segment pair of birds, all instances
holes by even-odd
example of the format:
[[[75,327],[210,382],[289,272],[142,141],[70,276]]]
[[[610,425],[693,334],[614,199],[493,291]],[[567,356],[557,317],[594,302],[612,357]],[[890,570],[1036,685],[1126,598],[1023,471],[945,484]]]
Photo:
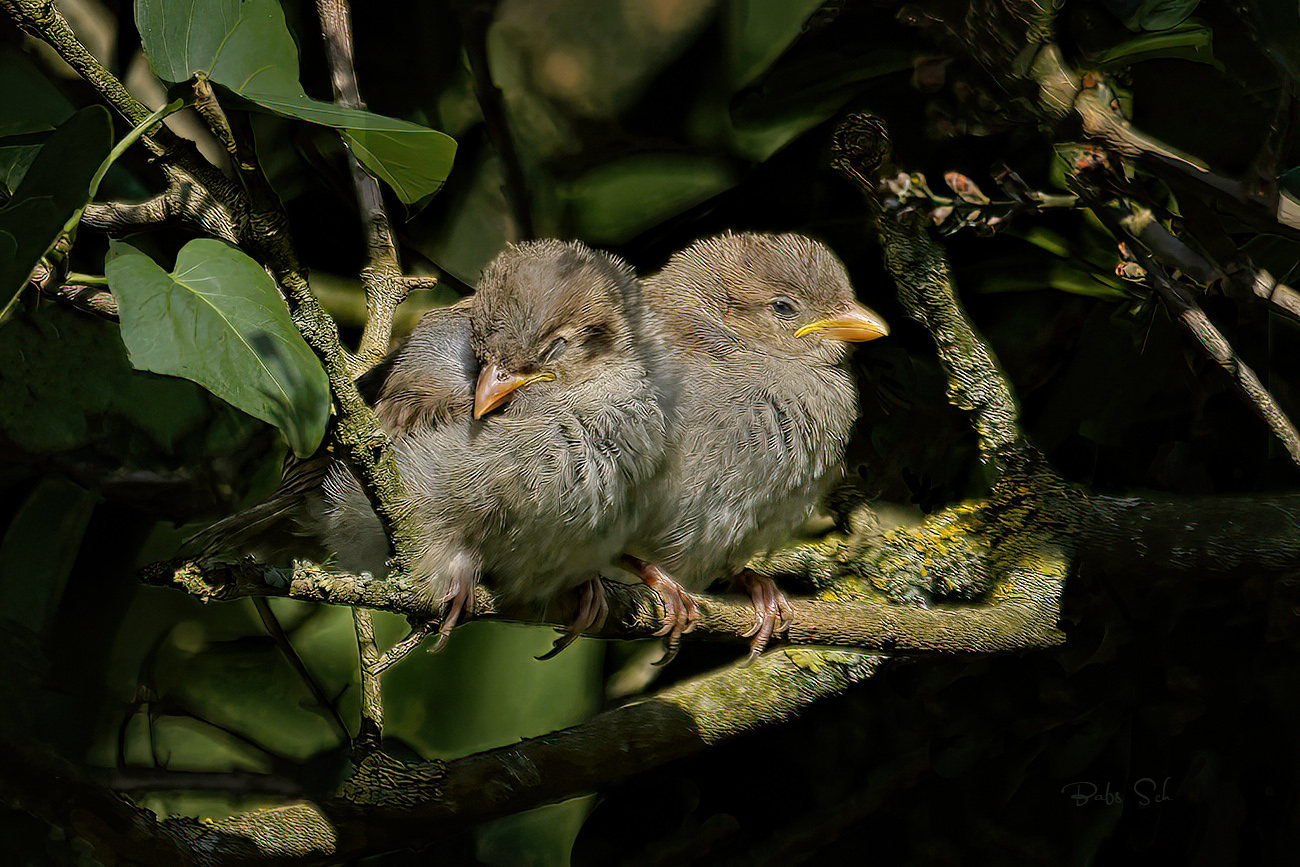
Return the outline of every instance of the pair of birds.
[[[472,602],[475,585],[483,579],[509,602],[541,602],[580,588],[579,614],[552,654],[606,615],[600,572],[616,565],[633,572],[662,597],[670,655],[698,616],[689,592],[728,576],[749,591],[755,607],[751,659],[787,624],[790,603],[773,582],[742,570],[749,557],[778,543],[800,524],[836,479],[857,409],[856,387],[846,364],[851,343],[887,335],[885,322],[857,302],[842,264],[823,244],[799,235],[728,234],[700,241],[673,256],[662,271],[640,282],[625,262],[579,243],[545,240],[514,244],[486,267],[475,296],[425,315],[402,346],[358,382],[393,443],[411,511],[426,530],[414,571],[427,603],[446,603],[438,646]],[[385,535],[354,477],[343,463],[323,456],[298,465],[267,502],[213,525],[198,542],[205,551],[251,549],[269,557],[330,555],[347,570],[381,572],[390,553]]]

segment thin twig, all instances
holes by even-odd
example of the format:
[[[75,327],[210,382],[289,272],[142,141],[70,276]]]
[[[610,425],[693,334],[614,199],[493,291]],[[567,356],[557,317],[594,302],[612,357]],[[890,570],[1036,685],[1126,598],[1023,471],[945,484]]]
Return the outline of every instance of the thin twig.
[[[368,609],[357,607],[352,609],[359,653],[359,666],[361,689],[360,725],[357,736],[353,741],[354,761],[358,761],[363,757],[379,748],[382,738],[384,714],[379,662],[379,656],[371,613]]]
[[[361,165],[352,152],[348,151],[348,161],[365,232],[367,261],[360,275],[367,297],[367,317],[357,354],[357,372],[370,368],[387,354],[391,339],[395,312],[412,287],[412,282],[402,277],[395,241],[378,182]],[[336,104],[352,108],[365,108],[356,78],[350,9],[346,0],[317,0],[317,9],[329,64]]]
[[[1239,393],[1265,422],[1283,444],[1294,462],[1300,465],[1300,433],[1249,365],[1240,358],[1227,340],[1198,305],[1192,292],[1179,281],[1170,276],[1161,263],[1147,248],[1142,229],[1151,222],[1149,213],[1134,213],[1115,204],[1093,201],[1091,209],[1117,238],[1127,235],[1133,241],[1125,247],[1146,273],[1151,284],[1165,303],[1171,314],[1201,346],[1205,353],[1227,373]]]
[[[437,631],[438,624],[425,621],[418,624],[406,636],[383,653],[377,661],[375,667],[376,674],[381,674],[399,662],[416,649],[425,638]]]
[[[1170,277],[1160,264],[1143,249],[1135,246],[1133,252],[1139,263],[1147,271],[1151,281],[1173,315],[1196,340],[1208,355],[1227,373],[1242,396],[1265,422],[1283,444],[1293,461],[1300,466],[1300,433],[1252,369],[1236,353],[1229,342],[1213,324],[1196,302],[1194,296],[1179,282]]]
[[[255,773],[246,771],[212,772],[186,771],[152,768],[122,767],[114,770],[90,770],[91,777],[116,792],[136,794],[161,791],[182,792],[210,791],[239,796],[259,795],[286,798],[300,798],[307,794],[306,788],[297,780],[278,774]]]
[[[330,698],[293,647],[290,639],[266,598],[254,598],[253,601],[261,622],[280,652],[311,693],[322,714],[332,723],[340,737],[345,740],[349,737],[349,732],[336,706],[336,701]]]

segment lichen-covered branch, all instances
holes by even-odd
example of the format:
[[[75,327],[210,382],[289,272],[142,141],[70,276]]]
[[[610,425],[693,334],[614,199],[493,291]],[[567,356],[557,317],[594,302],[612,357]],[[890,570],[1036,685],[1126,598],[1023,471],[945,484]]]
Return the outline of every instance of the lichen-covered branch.
[[[352,609],[359,655],[359,677],[361,685],[361,702],[359,731],[353,743],[355,757],[359,759],[378,748],[382,735],[384,715],[380,675],[380,659],[370,610],[359,606]]]
[[[1057,593],[1037,583],[1037,578],[1023,577],[1019,582],[1013,580],[997,605],[985,607],[959,606],[929,607],[890,604],[883,593],[872,593],[858,583],[828,589],[817,599],[793,599],[794,614],[786,642],[793,644],[815,644],[925,652],[994,652],[1058,643],[1054,620],[1037,615],[1033,606],[1052,606]],[[281,596],[306,601],[373,608],[420,620],[429,616],[418,600],[407,597],[388,579],[331,572],[301,560],[291,569],[279,569],[248,561],[231,564],[179,561],[154,565],[145,574],[146,583],[180,589],[203,600],[228,600],[252,596]],[[661,600],[645,586],[605,582],[611,610],[604,625],[587,633],[593,637],[619,639],[652,638],[662,621]],[[743,599],[699,596],[700,622],[691,636],[704,639],[744,641],[753,621],[752,609]],[[563,626],[571,620],[577,600],[556,600],[543,617],[528,608],[504,608],[490,591],[480,586],[475,599],[476,617]],[[844,539],[805,549],[841,578],[856,578],[871,567],[860,562],[861,542]],[[894,570],[912,568],[908,558],[894,556]],[[883,563],[895,550],[886,543],[878,554]],[[1062,572],[1065,560],[1059,557],[1048,573]],[[1053,555],[1043,552],[1043,564],[1050,564]],[[911,580],[921,584],[925,577],[916,573]]]
[[[748,668],[729,667],[682,683],[651,697],[598,715],[584,723],[558,732],[450,762],[403,763],[376,751],[365,757],[336,797],[318,802],[302,800],[202,824],[188,818],[160,821],[96,783],[89,775],[40,746],[9,740],[0,743],[16,759],[0,769],[0,794],[21,793],[29,810],[87,837],[104,858],[118,863],[174,867],[234,865],[261,867],[335,863],[394,849],[429,845],[472,824],[582,794],[795,716],[811,705],[873,675],[883,658],[870,652],[808,648],[770,651]],[[42,781],[34,793],[31,779]]]
[[[1001,452],[1026,447],[1018,422],[1019,410],[1012,389],[985,342],[978,336],[957,300],[949,268],[941,248],[927,235],[927,216],[905,207],[891,212],[886,203],[887,188],[882,189],[879,176],[889,159],[890,147],[886,130],[880,119],[867,115],[853,115],[836,130],[833,147],[835,166],[865,193],[875,213],[886,265],[898,284],[899,298],[907,312],[931,333],[949,378],[949,398],[957,407],[973,412],[982,460],[996,465]]]

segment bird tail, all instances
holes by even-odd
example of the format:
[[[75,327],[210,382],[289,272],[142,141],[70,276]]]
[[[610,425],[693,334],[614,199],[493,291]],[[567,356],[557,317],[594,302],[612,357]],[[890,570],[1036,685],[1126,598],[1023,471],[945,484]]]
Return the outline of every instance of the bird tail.
[[[313,500],[331,466],[332,456],[323,451],[302,460],[290,457],[280,484],[270,496],[262,502],[218,521],[187,539],[181,546],[180,556],[193,557],[251,553],[269,561],[299,557],[318,560],[323,556],[311,527]]]

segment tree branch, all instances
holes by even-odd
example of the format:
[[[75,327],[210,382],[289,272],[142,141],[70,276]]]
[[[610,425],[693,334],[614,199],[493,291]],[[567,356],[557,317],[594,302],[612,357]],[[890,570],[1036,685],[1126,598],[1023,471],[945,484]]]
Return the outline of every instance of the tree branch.
[[[1159,261],[1146,249],[1145,242],[1150,233],[1142,231],[1155,222],[1149,210],[1141,209],[1136,213],[1116,205],[1093,201],[1091,209],[1116,237],[1128,236],[1132,241],[1126,247],[1145,272],[1149,281],[1174,317],[1200,345],[1205,354],[1215,361],[1228,375],[1241,396],[1265,422],[1286,448],[1294,463],[1300,464],[1300,433],[1251,368],[1240,358],[1227,340],[1208,318],[1188,289],[1169,275]]]
[[[810,649],[768,652],[749,668],[730,667],[683,682],[652,697],[597,715],[581,725],[447,763],[435,762],[404,764],[378,752],[365,758],[337,797],[320,803],[305,801],[241,814],[201,825],[190,818],[161,821],[103,788],[87,774],[42,747],[0,736],[0,746],[16,760],[0,764],[0,794],[21,794],[25,808],[87,837],[105,859],[126,864],[209,867],[224,865],[310,865],[342,861],[399,848],[428,845],[471,824],[572,797],[792,717],[810,705],[876,673],[884,657],[857,651]]]
[[[360,713],[361,721],[357,736],[353,741],[354,759],[359,761],[378,748],[381,742],[384,718],[379,662],[380,658],[375,636],[373,622],[369,609],[355,606],[352,610],[359,654],[359,676],[361,684],[361,704]]]
[[[886,206],[889,190],[879,179],[890,157],[889,137],[880,119],[867,115],[853,115],[836,130],[832,146],[834,166],[867,196],[877,223],[886,265],[895,278],[903,308],[931,334],[949,379],[949,399],[955,405],[973,413],[982,460],[997,467],[1002,452],[1028,448],[1018,424],[1019,409],[1011,387],[988,346],[975,331],[957,298],[943,250],[927,235],[925,215],[901,205],[891,212]]]
[[[394,314],[415,283],[402,276],[395,241],[378,182],[361,165],[349,150],[348,160],[366,237],[366,263],[360,274],[367,298],[367,316],[357,355],[357,373],[369,369],[387,354],[391,340]],[[336,103],[351,108],[365,108],[356,79],[350,10],[346,0],[317,0],[317,9],[329,64]]]
[[[832,645],[882,650],[933,652],[995,652],[1059,643],[1054,608],[1059,592],[1049,584],[1065,573],[1065,560],[1044,571],[1052,555],[1039,550],[1039,570],[1011,569],[994,605],[933,607],[889,604],[863,584],[844,585],[825,599],[792,599],[794,613],[786,642],[799,645]],[[147,584],[177,588],[204,601],[227,601],[248,596],[283,596],[304,601],[371,608],[422,620],[428,615],[419,602],[395,591],[391,580],[328,571],[302,560],[286,570],[246,560],[236,563],[172,561],[156,564],[143,574]],[[644,586],[605,581],[610,611],[603,626],[585,633],[592,637],[625,639],[652,638],[662,621],[660,596]],[[753,621],[752,607],[742,600],[699,595],[700,621],[692,635],[700,639],[744,641]],[[571,621],[578,600],[559,599],[541,617],[529,608],[503,608],[489,589],[478,587],[475,600],[475,618],[550,625],[559,628]],[[863,550],[861,541],[834,540],[813,555],[842,577],[860,578],[874,567],[859,560]],[[917,564],[901,554],[910,544],[899,536],[882,544],[877,557],[897,585],[910,580],[928,587],[931,579],[923,573],[912,574]],[[955,559],[950,568],[961,569]]]

